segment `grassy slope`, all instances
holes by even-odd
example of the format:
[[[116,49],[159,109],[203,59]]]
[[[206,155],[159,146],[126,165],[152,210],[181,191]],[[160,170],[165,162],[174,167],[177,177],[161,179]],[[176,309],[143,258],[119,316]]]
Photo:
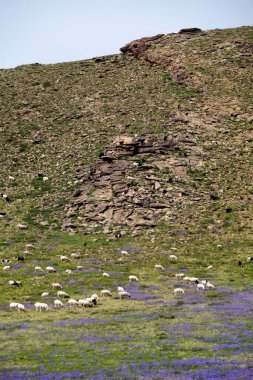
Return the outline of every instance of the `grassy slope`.
[[[45,373],[70,371],[72,378],[74,368],[87,376],[109,376],[116,376],[115,367],[120,366],[121,378],[147,376],[160,378],[166,377],[159,370],[169,371],[166,376],[183,379],[184,369],[177,368],[173,359],[202,358],[204,369],[208,364],[208,360],[221,360],[220,371],[242,371],[241,378],[249,379],[247,372],[251,329],[249,298],[252,293],[252,265],[247,264],[242,268],[237,268],[237,262],[252,254],[252,183],[252,98],[251,94],[252,80],[250,48],[253,36],[252,28],[240,28],[193,36],[167,35],[162,44],[152,44],[151,50],[166,60],[173,59],[165,68],[158,66],[149,67],[130,56],[109,56],[98,62],[92,60],[54,65],[31,65],[0,71],[2,111],[0,121],[1,160],[0,189],[13,200],[8,204],[0,200],[0,211],[7,211],[7,217],[0,219],[1,257],[10,257],[16,265],[16,256],[24,251],[26,242],[35,242],[35,248],[21,267],[1,274],[1,308],[4,357],[2,378],[13,377],[10,368],[14,368],[15,372],[32,371]],[[106,236],[69,236],[59,231],[65,205],[75,188],[75,167],[92,162],[108,139],[118,134],[131,134],[141,131],[147,133],[191,134],[202,148],[205,167],[192,173],[189,183],[181,186],[190,186],[206,195],[206,201],[191,208],[183,207],[177,212],[181,215],[168,225],[161,225],[153,230],[140,232],[138,237],[127,236],[117,241],[108,242]],[[106,286],[114,291],[114,299],[104,301],[99,307],[88,310],[74,310],[50,311],[47,315],[37,314],[31,308],[26,315],[15,313],[15,319],[6,307],[10,301],[18,300],[29,305],[40,299],[41,291],[51,291],[51,283],[56,281],[65,283],[65,290],[77,298]],[[173,287],[183,285],[171,276],[174,271],[183,271],[188,274],[211,279],[217,286],[217,291],[197,295],[194,287],[187,286],[187,297],[176,301],[172,295]],[[115,285],[128,286],[127,276],[135,273],[142,280],[139,289],[129,288],[134,296],[132,301],[115,300]],[[67,268],[75,269],[76,263],[60,264],[57,255],[63,253],[67,255],[78,250],[82,257],[78,262],[86,268],[85,272],[75,272],[70,277],[62,272]],[[172,70],[180,64],[193,75],[187,84],[180,84],[172,80]],[[50,275],[37,275],[32,271],[35,264],[45,267],[50,264],[57,266],[58,273]],[[98,321],[57,327],[56,322],[78,320],[84,318],[104,319],[102,328]],[[219,201],[211,202],[208,196],[212,189],[224,189]],[[170,265],[168,257],[171,247],[176,247],[180,261]],[[23,280],[23,288],[13,289],[6,283],[11,279]],[[119,250],[131,246],[139,251],[122,258]],[[201,371],[201,365],[193,362],[184,365],[186,369]],[[166,272],[158,275],[153,266],[159,262],[165,266]],[[16,225],[20,222],[29,224],[29,231],[19,231]],[[38,172],[48,176],[50,181],[44,183],[37,177]],[[111,272],[111,278],[107,280],[100,276],[103,271]],[[211,263],[215,270],[210,274],[205,269]],[[92,361],[99,358],[99,365],[95,369]],[[233,207],[233,213],[226,214],[226,207]],[[163,298],[146,299],[144,294]],[[40,226],[42,221],[49,221],[49,226]],[[222,244],[223,250],[217,250],[216,244]],[[8,175],[14,175],[15,181],[8,180]],[[230,332],[229,325],[234,327],[235,334]],[[216,378],[221,378],[221,372],[216,372]],[[212,374],[204,373],[207,380]],[[178,122],[172,121],[176,113]],[[4,341],[8,332],[9,342]],[[23,347],[28,338],[30,344]],[[53,297],[47,302],[52,305]],[[70,280],[78,282],[66,284]],[[22,329],[23,324],[30,328]]]

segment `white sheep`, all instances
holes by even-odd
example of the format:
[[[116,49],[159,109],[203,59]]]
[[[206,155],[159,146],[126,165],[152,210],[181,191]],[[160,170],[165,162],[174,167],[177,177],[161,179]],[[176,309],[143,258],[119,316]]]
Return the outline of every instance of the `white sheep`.
[[[26,311],[25,306],[23,304],[17,303],[16,309],[19,311]]]
[[[11,181],[15,180],[15,177],[14,177],[10,175],[9,174],[9,178],[8,176],[9,180],[13,180]]]
[[[69,306],[78,306],[78,301],[77,301],[74,299],[69,299],[68,302]]]
[[[207,267],[207,270],[209,270],[213,269],[213,266],[211,265]]]
[[[139,280],[137,276],[131,275],[128,277],[129,281],[134,282],[139,282]]]
[[[126,290],[122,287],[117,287],[118,292],[124,292]]]
[[[128,251],[124,250],[121,250],[121,254],[124,255],[129,255]]]
[[[111,297],[112,295],[111,291],[106,289],[102,289],[100,293],[102,297]]]
[[[69,298],[70,297],[66,292],[62,291],[58,291],[57,294],[58,297]]]
[[[55,268],[51,266],[47,266],[46,269],[47,272],[50,273],[55,273],[56,271],[56,269]]]
[[[183,281],[188,282],[190,281],[190,277],[186,276],[184,278],[183,276]]]
[[[159,269],[164,270],[164,267],[160,264],[156,264],[155,267],[155,269]]]
[[[55,289],[61,289],[64,287],[59,283],[52,283],[52,287]]]
[[[7,271],[5,270],[10,270],[11,268],[11,266],[5,266],[4,265],[3,270]]]
[[[44,272],[44,270],[39,266],[35,266],[34,270],[36,271],[34,272]]]
[[[106,272],[105,272],[101,275],[104,277],[109,278],[111,276]]]
[[[118,294],[120,298],[120,299],[125,298],[131,298],[131,296],[128,292],[124,291],[120,291],[122,292],[118,292]]]
[[[174,277],[179,278],[185,278],[185,274],[183,273],[178,273],[174,275],[176,276]]]
[[[9,306],[11,310],[17,309],[17,307],[18,303],[16,302],[11,302]]]
[[[251,256],[247,256],[247,262],[249,262],[253,261],[253,257]]]
[[[73,259],[79,259],[80,257],[80,255],[76,253],[72,253],[71,256]]]
[[[47,180],[50,179],[46,176],[43,177],[43,182],[49,181]]]
[[[175,288],[173,291],[174,295],[184,295],[185,293],[184,289],[180,288]]]
[[[62,255],[61,255],[60,258],[61,263],[62,262],[67,262],[71,260],[66,256]]]
[[[55,308],[59,308],[64,307],[64,303],[63,305],[62,301],[56,299],[55,301],[54,299],[54,304]]]
[[[43,292],[41,295],[41,297],[48,297],[49,295],[49,293],[47,292]]]
[[[206,284],[206,288],[209,289],[215,289],[215,286],[211,283],[208,281]]]
[[[217,246],[217,249],[222,249],[222,245],[221,244],[217,244],[216,248]]]
[[[72,274],[72,270],[70,269],[66,269],[65,272],[67,274]]]
[[[26,248],[34,248],[34,245],[31,243],[27,243],[26,246]]]
[[[205,289],[205,285],[201,283],[198,283],[197,286],[197,290],[200,291],[204,291]]]
[[[75,268],[78,270],[82,270],[83,268],[84,267],[80,265]]]
[[[78,301],[79,305],[79,306],[84,307],[92,307],[93,305],[93,303],[88,299],[81,299]]]
[[[48,311],[49,308],[47,304],[45,303],[37,302],[34,304],[36,311]]]
[[[172,261],[177,261],[178,259],[179,258],[175,255],[169,255],[169,260]]]
[[[16,225],[18,226],[17,227],[21,230],[28,230],[28,226],[20,223]]]
[[[200,280],[199,279],[195,277],[190,277],[189,280],[189,282],[193,283],[197,283],[195,282]]]

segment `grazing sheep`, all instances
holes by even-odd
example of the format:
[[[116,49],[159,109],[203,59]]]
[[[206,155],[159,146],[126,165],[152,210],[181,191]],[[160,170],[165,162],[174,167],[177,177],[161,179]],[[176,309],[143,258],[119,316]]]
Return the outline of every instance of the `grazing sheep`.
[[[58,300],[54,300],[54,304],[55,308],[59,308],[64,307],[64,303],[63,305],[62,301]]]
[[[52,287],[55,289],[61,289],[64,287],[59,283],[52,283]]]
[[[242,262],[240,261],[238,261],[238,265],[239,267],[243,267],[244,266]]]
[[[251,256],[247,256],[247,262],[252,262],[253,261],[253,257]]]
[[[207,270],[209,270],[213,269],[213,266],[211,265],[207,267]]]
[[[49,308],[47,304],[45,303],[37,302],[34,304],[36,311],[48,311]]]
[[[205,289],[205,285],[201,283],[197,283],[197,290],[200,291],[204,291]]]
[[[183,273],[179,273],[175,274],[175,277],[178,278],[184,278],[185,276],[185,274]]]
[[[80,255],[76,253],[72,253],[71,256],[73,259],[79,259],[80,257]]]
[[[55,273],[56,271],[56,269],[55,268],[51,266],[47,266],[46,269],[47,272],[50,273]]]
[[[5,259],[1,259],[1,261],[3,264],[7,264],[11,263],[11,260],[6,258]]]
[[[63,291],[58,291],[57,294],[58,297],[69,298],[71,297],[65,292]]]
[[[102,297],[111,297],[112,295],[111,291],[106,289],[102,289],[100,293]]]
[[[131,298],[131,296],[128,292],[124,291],[120,291],[122,292],[118,292],[118,294],[121,300],[122,299],[127,298]]]
[[[72,270],[70,269],[66,269],[65,272],[67,274],[72,274]]]
[[[10,270],[11,268],[11,266],[5,266],[4,265],[3,270],[7,271],[5,270]]]
[[[28,226],[20,223],[16,225],[18,226],[17,227],[21,230],[28,230]]]
[[[45,176],[41,179],[43,179],[43,183],[44,182],[48,181],[49,178],[46,176]]]
[[[9,285],[18,286],[22,286],[22,283],[19,281],[15,281],[12,280],[8,281]]]
[[[25,260],[26,259],[22,256],[19,256],[18,258],[18,262],[24,262]]]
[[[199,281],[199,279],[195,277],[190,277],[189,280],[189,282],[196,283],[196,281]]]
[[[44,292],[40,295],[43,297],[48,297],[49,295],[49,293],[48,292]]]
[[[62,255],[61,255],[60,258],[61,263],[62,262],[67,262],[71,260],[66,256]]]
[[[125,250],[121,250],[121,254],[124,255],[129,255],[129,253]]]
[[[79,270],[82,270],[83,268],[84,267],[80,265],[76,267],[78,271]]]
[[[26,248],[34,248],[34,245],[31,243],[27,243],[26,246]]]
[[[104,277],[109,278],[111,276],[106,272],[105,272],[101,275]]]
[[[190,277],[186,276],[184,278],[183,276],[183,281],[188,282],[190,281]]]
[[[26,311],[25,306],[23,304],[17,303],[16,309],[19,311]]]
[[[208,281],[206,284],[206,289],[215,289],[215,286],[211,283]]]
[[[179,258],[175,255],[169,255],[169,260],[172,261],[177,261],[178,259]]]
[[[16,302],[11,302],[9,306],[11,310],[17,309],[17,307],[18,303]]]
[[[124,292],[125,291],[123,287],[119,287],[117,288],[118,292]]]
[[[74,299],[69,299],[68,302],[69,306],[73,307],[74,306],[78,306],[79,303],[77,303],[79,302]]]
[[[34,270],[36,271],[34,272],[44,272],[44,270],[39,266],[35,266]]]
[[[222,245],[221,244],[217,244],[216,248],[217,246],[217,249],[222,249]]]
[[[159,269],[164,270],[164,267],[160,264],[156,264],[155,267],[155,269]]]
[[[177,295],[175,296],[180,295],[184,295],[185,293],[184,289],[180,288],[175,288],[173,291],[174,295]]]
[[[99,298],[97,294],[92,294],[90,298],[95,306],[96,304],[97,306],[97,304],[99,300]]]
[[[128,277],[129,281],[134,282],[139,282],[139,280],[137,276],[131,275]]]
[[[7,194],[2,194],[2,198],[7,202],[10,202],[11,200]]]
[[[12,180],[12,181],[16,179],[12,176],[10,174],[8,178],[10,179],[8,180]]]
[[[79,305],[79,306],[84,307],[92,307],[93,305],[93,303],[88,299],[81,299],[78,301]]]

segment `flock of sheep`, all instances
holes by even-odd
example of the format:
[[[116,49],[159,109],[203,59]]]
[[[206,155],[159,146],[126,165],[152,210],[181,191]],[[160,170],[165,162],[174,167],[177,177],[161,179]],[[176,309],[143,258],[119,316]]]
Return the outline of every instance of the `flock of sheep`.
[[[54,308],[58,309],[66,306],[73,307],[91,307],[98,304],[99,298],[97,294],[93,294],[89,297],[77,300],[70,298],[69,294],[63,291],[63,286],[59,283],[52,283],[52,287],[57,290],[57,297],[54,301]],[[184,283],[196,284],[196,291],[212,290],[216,287],[207,280],[200,280],[196,277],[189,277],[182,273],[175,273],[175,278],[180,280]],[[80,259],[80,255],[76,253],[72,253],[70,258],[64,255],[59,255],[59,260],[66,263],[76,259]],[[26,311],[25,305],[17,302],[11,302],[9,306],[11,310]],[[41,302],[36,302],[34,305],[36,311],[45,311],[49,310],[48,304]],[[118,287],[118,296],[120,299],[129,298],[132,296],[122,287]],[[173,291],[174,296],[181,296],[185,294],[185,290],[181,287],[177,287]],[[107,289],[103,289],[100,293],[100,297],[111,297],[112,295],[111,291]],[[15,280],[8,281],[9,285],[19,287],[17,286],[22,286],[22,282]],[[56,269],[52,266],[46,266],[45,272],[50,273],[55,273]],[[171,253],[168,257],[171,262],[178,262],[178,257]],[[131,275],[127,278],[131,282],[139,282],[138,276]],[[34,266],[34,272],[44,272],[43,267],[39,266]],[[161,270],[165,270],[161,264],[156,264],[154,269]],[[2,259],[2,264],[10,264],[10,259]],[[11,265],[4,265],[2,270],[11,270]],[[49,296],[49,292],[43,292],[40,297],[44,298]],[[106,278],[111,277],[106,271],[101,275]],[[62,301],[58,298],[64,299],[68,299],[67,304],[64,305]],[[65,273],[71,274],[72,270],[66,268]],[[26,244],[26,248],[33,248],[33,244]],[[83,269],[83,266],[79,265],[75,268],[79,270]],[[24,257],[18,257],[18,261],[24,261]],[[212,269],[212,264],[206,268],[208,271]],[[252,262],[252,257],[248,257],[247,260]],[[122,251],[120,253],[126,253],[128,252]]]

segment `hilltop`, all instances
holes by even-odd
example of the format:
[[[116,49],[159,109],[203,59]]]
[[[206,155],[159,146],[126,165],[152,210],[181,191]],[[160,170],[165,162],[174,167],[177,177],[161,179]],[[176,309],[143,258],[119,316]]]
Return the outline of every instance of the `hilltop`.
[[[251,224],[252,187],[248,180],[253,173],[251,151],[253,134],[252,123],[252,70],[253,30],[251,26],[232,29],[176,33],[133,41],[121,49],[125,54],[101,57],[83,61],[50,65],[33,64],[0,71],[1,89],[1,134],[2,148],[0,153],[2,166],[0,187],[2,193],[7,193],[11,200],[9,204],[1,203],[1,210],[15,223],[22,222],[45,228],[62,228],[81,227],[81,231],[95,231],[99,228],[107,232],[123,225],[157,225],[160,221],[159,203],[163,211],[161,221],[169,223],[199,224],[212,213],[214,220],[216,213],[226,213],[227,208],[236,214],[236,221],[246,228]],[[118,167],[118,177],[112,181],[111,174],[116,169],[107,161],[106,168],[112,166],[102,182],[89,177],[90,170],[101,166],[99,154],[122,137],[143,140],[147,145],[153,140],[160,139],[173,143],[166,152],[138,154],[126,159],[145,163],[148,167],[146,174],[143,165],[138,168],[131,166],[121,174],[122,167]],[[5,231],[13,230],[8,222],[4,225]],[[42,176],[48,176],[50,181],[43,183]],[[9,180],[8,175],[15,176],[15,181]],[[138,210],[131,220],[133,208]]]

